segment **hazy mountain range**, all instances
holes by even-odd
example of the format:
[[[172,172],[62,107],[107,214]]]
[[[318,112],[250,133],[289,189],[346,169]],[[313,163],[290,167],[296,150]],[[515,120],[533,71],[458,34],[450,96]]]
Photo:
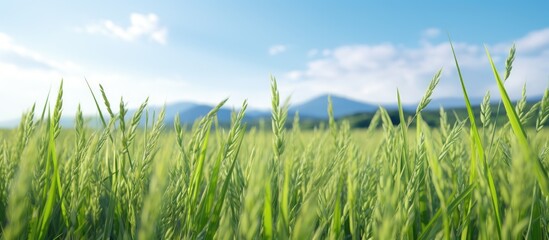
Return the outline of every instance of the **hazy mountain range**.
[[[166,109],[165,123],[171,125],[178,113],[183,124],[191,124],[199,118],[204,116],[214,107],[213,105],[203,104],[185,101],[165,105]],[[375,112],[381,106],[389,110],[393,110],[397,109],[397,104],[381,104],[369,103],[335,95],[331,95],[333,105],[334,117],[338,118],[359,113],[366,113]],[[328,118],[327,108],[328,106],[328,94],[324,94],[316,97],[304,102],[290,106],[288,113],[290,119],[297,111],[301,119],[305,119],[324,120]],[[446,109],[457,108],[463,108],[465,105],[463,98],[455,97],[457,98],[445,98],[433,99],[428,106],[426,110],[438,110],[441,105]],[[251,109],[247,109],[245,120],[252,121],[264,118],[269,118],[271,114],[269,110]],[[229,123],[233,109],[225,107],[219,110],[218,115],[218,119],[220,123]],[[74,117],[70,116],[62,117],[61,123],[63,126],[70,127],[74,126]],[[17,126],[19,119],[8,121],[0,122],[0,127],[5,128],[9,128]],[[162,106],[148,106],[148,112],[160,113]],[[415,111],[417,104],[407,104],[402,107],[407,111]],[[472,105],[477,106],[481,104],[483,98],[471,98],[470,100]],[[540,100],[542,96],[537,96],[528,98],[528,102],[536,102]],[[127,116],[131,117],[136,110],[128,110]]]

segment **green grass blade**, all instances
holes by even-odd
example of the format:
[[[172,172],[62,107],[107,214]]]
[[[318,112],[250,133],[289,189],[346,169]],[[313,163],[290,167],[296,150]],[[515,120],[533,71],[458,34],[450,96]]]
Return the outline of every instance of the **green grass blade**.
[[[104,117],[98,102],[96,97],[87,79],[85,79],[85,81],[92,96],[98,113],[100,117],[100,119],[102,123],[104,128],[105,128],[107,127],[107,123]]]
[[[51,92],[51,87],[48,91],[48,93],[42,109],[40,120],[40,122],[44,122],[43,121],[45,117],[45,114],[48,107],[50,94]]]
[[[544,167],[539,158],[534,155],[528,142],[528,138],[525,131],[515,110],[510,99],[503,82],[498,73],[494,63],[487,48],[485,48],[495,79],[497,83],[504,107],[506,111],[509,122],[518,141],[521,147],[521,150],[524,155],[525,159],[531,159],[534,163],[534,169],[540,188],[545,196],[549,196],[549,181],[546,169]]]
[[[422,240],[423,239],[433,239],[437,231],[437,228],[440,227],[442,221],[440,219],[443,210],[439,209],[436,213],[430,220],[429,222],[423,230],[421,234],[418,239]],[[447,209],[448,213],[451,213],[457,209],[459,205],[466,201],[471,195],[476,186],[477,185],[469,185],[466,189],[457,196],[452,199],[448,205]]]
[[[341,224],[342,212],[342,196],[341,196],[344,186],[344,180],[343,176],[340,176],[337,186],[335,198],[335,204],[333,212],[332,220],[331,225],[331,230],[330,235],[331,233],[331,239],[338,239],[341,237],[341,233],[342,229],[341,230],[342,222]]]
[[[402,154],[402,160],[401,165],[405,167],[404,172],[406,174],[404,177],[406,181],[408,180],[410,175],[411,175],[411,168],[408,155],[408,138],[407,133],[408,129],[403,110],[403,107],[402,107],[400,94],[398,88],[397,90],[398,109],[399,115],[400,123],[402,138],[402,145],[403,149]]]
[[[263,230],[264,238],[268,239],[272,239],[273,237],[273,229],[272,200],[271,185],[270,180],[267,179],[265,182],[265,197],[264,201],[263,218]]]
[[[473,148],[472,154],[477,154],[482,162],[483,168],[483,174],[487,181],[488,182],[492,206],[494,212],[498,233],[499,240],[502,238],[501,221],[501,217],[499,207],[499,202],[498,197],[490,167],[487,165],[486,157],[479,132],[477,128],[472,106],[469,99],[459,64],[457,58],[453,44],[450,42],[451,47],[454,59],[461,85],[471,126],[471,130],[474,140]],[[470,184],[474,183],[474,174],[473,172],[477,169],[471,169],[471,175]],[[472,163],[471,166],[476,166],[476,163]]]

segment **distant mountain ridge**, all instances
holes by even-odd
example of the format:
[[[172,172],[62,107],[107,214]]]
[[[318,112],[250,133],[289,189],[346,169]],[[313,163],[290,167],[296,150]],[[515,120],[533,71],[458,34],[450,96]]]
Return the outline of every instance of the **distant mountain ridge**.
[[[288,116],[292,116],[297,112],[302,119],[324,120],[328,118],[328,97],[330,96],[332,101],[334,117],[339,118],[360,113],[368,113],[375,112],[381,106],[389,110],[394,110],[398,108],[397,104],[377,104],[360,101],[337,95],[329,94],[324,94],[292,106],[288,109]],[[183,101],[165,105],[165,125],[172,125],[175,118],[179,113],[181,122],[185,124],[191,124],[198,119],[205,116],[214,107],[213,105],[197,103],[188,101]],[[459,108],[465,107],[464,99],[459,97],[453,98],[444,98],[432,99],[426,110],[438,110],[441,105],[446,109]],[[248,109],[244,121],[256,121],[260,119],[266,119],[270,118],[271,114],[270,110],[252,109]],[[233,108],[223,107],[218,111],[217,115],[219,123],[230,123]],[[17,126],[19,122],[17,119],[8,121],[0,122],[0,128],[12,128]],[[74,127],[74,116],[68,116],[62,118],[61,122],[64,127]],[[482,102],[482,97],[474,97],[470,99],[472,106],[479,106]],[[158,114],[163,106],[156,106],[152,105],[147,107],[148,111]],[[405,104],[402,108],[406,111],[415,111],[417,104]],[[541,100],[542,96],[528,97],[528,102],[536,102]],[[132,109],[128,111],[127,116],[130,117],[135,113],[136,109]],[[100,121],[92,121],[98,123]]]
[[[215,106],[204,104],[184,101],[186,102],[178,102],[165,105],[165,121],[172,124],[175,118],[179,114],[181,122],[186,123],[191,123],[200,118],[206,116],[208,112],[212,110]],[[221,108],[218,112],[217,117],[220,122],[229,122],[231,119],[232,110],[227,108]],[[163,106],[150,106],[147,108],[149,112],[161,113],[160,112]],[[135,113],[135,109],[128,112],[129,115],[133,115]]]
[[[326,94],[314,98],[307,101],[303,103],[290,107],[289,112],[292,115],[298,112],[300,117],[307,118],[324,119],[328,119],[328,98],[331,97],[334,117],[337,118],[353,114],[364,112],[372,112],[377,110],[379,106],[372,104],[366,103],[336,95],[330,95]]]

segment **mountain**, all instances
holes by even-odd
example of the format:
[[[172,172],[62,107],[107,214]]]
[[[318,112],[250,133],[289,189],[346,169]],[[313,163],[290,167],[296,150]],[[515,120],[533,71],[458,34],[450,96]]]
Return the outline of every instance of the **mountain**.
[[[426,108],[426,110],[438,110],[441,106],[445,109],[460,108],[465,107],[465,102],[463,97],[449,97],[445,98],[438,98],[432,99]],[[478,106],[482,103],[483,99],[482,97],[472,97],[469,99],[472,106]],[[417,104],[403,104],[403,109],[407,111],[415,111],[417,107]],[[492,99],[492,103],[497,103],[497,100]],[[397,109],[397,105],[391,106]],[[386,107],[390,109],[391,107]]]
[[[328,95],[322,95],[317,97],[303,103],[294,106],[289,109],[289,116],[295,114],[295,112],[299,112],[299,116],[304,118],[327,119],[328,117],[327,109],[328,109]],[[366,103],[361,102],[343,97],[335,95],[331,95],[332,103],[333,107],[334,117],[337,118],[357,113],[364,112],[372,112],[377,110],[378,106]]]
[[[179,114],[182,124],[190,125],[200,118],[205,116],[215,106],[206,104],[185,101],[168,104],[165,107],[165,125],[172,126],[176,115]],[[325,120],[329,117],[327,111],[328,105],[328,93],[290,107],[288,114],[290,120],[297,111],[299,115],[302,119],[321,120]],[[359,101],[335,95],[331,95],[333,105],[334,117],[340,118],[361,113],[371,113],[377,111],[378,105]],[[460,96],[455,98],[443,98],[433,99],[428,106],[426,110],[438,110],[441,105],[446,109],[456,109],[465,107],[465,102]],[[261,119],[268,119],[272,116],[270,110],[261,110],[248,108],[244,120],[248,122],[255,122]],[[217,116],[220,123],[225,124],[230,122],[233,108],[223,107],[218,111]],[[19,119],[0,122],[0,128],[15,128],[19,123]],[[74,127],[74,116],[68,116],[61,119],[61,125],[65,127]],[[89,126],[100,126],[101,124],[97,116],[86,117]],[[150,114],[154,112],[157,116],[163,106],[148,106],[147,109]],[[418,104],[407,104],[403,106],[404,111],[414,112]],[[470,99],[472,106],[479,106],[482,102],[482,97],[474,97]],[[383,107],[390,111],[397,110],[397,104],[384,104]],[[534,96],[528,98],[527,102],[532,103],[540,101],[543,96]],[[126,116],[130,119],[137,109],[130,109]],[[492,103],[497,103],[498,100],[493,99]],[[143,117],[143,123],[145,118]],[[238,111],[238,109],[233,110]]]
[[[197,120],[207,115],[214,107],[209,105],[190,102],[178,102],[171,104],[167,104],[165,107],[165,114],[164,123],[168,126],[172,127],[176,116],[179,114],[181,123],[191,125]],[[220,123],[229,123],[231,119],[232,110],[228,108],[221,108],[217,114],[218,119]],[[95,127],[102,126],[99,116],[85,116],[86,122],[88,126]],[[75,117],[65,115],[60,122],[61,126],[68,128],[74,127],[75,123]],[[12,120],[0,122],[0,128],[14,128],[18,126],[20,119],[14,119]],[[154,116],[157,117],[163,106],[154,106],[151,105],[146,108],[151,117],[154,112]],[[138,109],[129,109],[126,115],[126,119],[131,119]],[[145,112],[141,119],[141,123],[145,124]],[[108,119],[108,113],[103,112],[104,117]],[[153,121],[151,118],[149,121]]]
[[[9,120],[0,122],[0,129],[5,128],[13,128],[17,127],[20,121],[18,120],[20,119],[11,119],[13,120]]]
[[[165,105],[165,122],[171,124],[174,122],[176,116],[179,115],[181,122],[185,124],[192,124],[196,120],[205,116],[215,107],[210,105],[190,102],[177,102],[175,103]],[[219,122],[230,122],[232,110],[226,108],[222,108],[218,111],[217,115]],[[161,112],[162,106],[149,106],[148,109],[149,112],[154,112],[157,114]],[[134,110],[131,114],[133,114]]]
[[[204,116],[215,106],[203,104],[198,104],[190,102],[179,102],[166,105],[166,122],[172,123],[176,115],[180,114],[181,122],[189,124]],[[328,105],[328,95],[322,95],[297,105],[290,107],[288,115],[293,116],[295,112],[299,112],[300,117],[304,118],[319,119],[328,119],[327,111]],[[338,118],[356,113],[376,111],[378,107],[374,105],[364,103],[339,96],[332,95],[332,100],[334,112],[334,117]],[[259,119],[271,118],[271,114],[270,110],[247,109],[245,121],[255,121]],[[217,116],[220,123],[228,123],[231,119],[232,109],[224,107],[219,110]],[[149,111],[159,112],[161,107],[150,106]]]

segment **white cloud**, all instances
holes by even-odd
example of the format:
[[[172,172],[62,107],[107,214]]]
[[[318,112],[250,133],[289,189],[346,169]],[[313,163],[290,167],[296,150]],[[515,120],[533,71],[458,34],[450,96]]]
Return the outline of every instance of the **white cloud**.
[[[462,97],[449,43],[424,42],[420,40],[420,44],[412,48],[392,43],[347,45],[328,49],[319,48],[314,58],[307,58],[306,68],[294,69],[278,77],[282,95],[291,94],[293,103],[327,92],[378,103],[396,101],[396,89],[399,88],[404,102],[411,103],[419,100],[433,75],[439,68],[444,67],[442,80],[435,92],[435,97]],[[123,96],[129,107],[136,107],[149,95],[151,105],[180,100],[183,95],[186,99],[205,102],[221,100],[221,98],[212,100],[212,96],[218,97],[231,96],[231,100],[250,99],[250,103],[257,102],[268,103],[268,80],[265,84],[265,91],[241,92],[219,89],[208,89],[204,86],[187,82],[180,76],[162,76],[156,79],[127,73],[115,73],[98,70],[63,59],[56,59],[22,45],[10,36],[0,32],[0,102],[11,103],[2,106],[0,121],[15,118],[36,101],[40,104],[46,96],[48,89],[52,87],[52,99],[61,78],[65,79],[65,95],[64,110],[67,115],[73,115],[79,102],[86,114],[96,114],[95,107],[84,81],[85,76],[94,87],[99,83],[104,86],[111,101],[116,102]],[[511,77],[506,84],[512,96],[516,97],[520,94],[523,82],[527,81],[527,92],[530,96],[542,93],[547,86],[549,59],[549,29],[537,30],[515,40],[517,44],[517,54]],[[490,89],[494,98],[498,92],[482,45],[460,42],[454,43],[470,95],[480,96]],[[502,72],[507,52],[513,42],[497,42],[488,46],[498,66]]]
[[[295,69],[285,74],[280,85],[283,91],[298,93],[292,97],[294,101],[299,101],[324,93],[338,94],[375,103],[396,102],[396,88],[400,89],[403,100],[408,103],[417,102],[422,96],[432,77],[440,68],[444,67],[442,79],[438,87],[435,91],[435,97],[462,97],[449,42],[435,43],[421,39],[419,47],[408,47],[391,43],[350,45],[341,46],[331,49],[325,49],[323,56],[309,61],[304,69]],[[521,91],[522,86],[526,81],[528,95],[537,95],[542,93],[547,86],[549,59],[549,28],[532,32],[516,40],[517,46],[517,54],[512,74],[506,85],[512,97],[518,97]],[[486,90],[492,90],[492,95],[496,95],[495,81],[490,69],[484,49],[482,45],[459,42],[455,42],[454,45],[470,96],[482,96]],[[512,42],[500,42],[488,46],[500,71],[504,71],[504,61]],[[436,36],[437,31],[432,28],[425,31],[430,36]]]
[[[72,69],[78,69],[79,67],[75,64],[69,61],[61,62],[55,61],[47,58],[38,53],[16,44],[11,37],[4,33],[0,32],[0,52],[14,56],[16,56],[26,60],[27,63],[32,63],[42,65],[48,68],[53,68],[69,70]]]
[[[159,19],[157,15],[153,13],[146,14],[132,13],[130,16],[130,26],[126,27],[127,28],[118,25],[110,20],[105,20],[86,26],[82,31],[92,34],[99,34],[111,36],[127,41],[134,41],[142,37],[147,37],[151,40],[160,44],[167,44],[167,28],[159,24]]]
[[[441,32],[440,29],[436,28],[428,28],[422,32],[422,37],[427,39],[434,38],[439,36]]]
[[[270,55],[274,56],[284,52],[287,50],[287,46],[280,44],[276,45],[274,45],[270,47],[268,51]]]
[[[312,49],[308,51],[307,56],[310,57],[315,57],[321,52],[317,49]]]
[[[113,106],[117,109],[119,98],[123,96],[129,107],[137,107],[147,96],[151,96],[149,103],[159,105],[168,102],[180,100],[182,95],[190,99],[204,100],[204,96],[199,95],[199,91],[178,76],[162,77],[151,79],[146,76],[140,76],[124,73],[103,72],[68,61],[59,61],[19,44],[8,35],[0,32],[0,87],[0,102],[10,104],[3,104],[0,122],[19,117],[23,110],[29,108],[35,102],[41,106],[50,88],[52,92],[50,98],[54,100],[60,81],[64,78],[64,113],[69,116],[74,115],[77,105],[81,103],[84,114],[96,114],[94,103],[84,80],[86,77],[96,90],[100,82],[105,88]]]
[[[303,72],[299,71],[292,71],[285,74],[287,75],[285,77],[289,79],[299,79],[303,77]]]
[[[528,34],[524,37],[518,40],[516,44],[521,47],[522,51],[528,52],[535,51],[542,49],[547,49],[549,46],[549,28],[538,31],[532,32]]]

